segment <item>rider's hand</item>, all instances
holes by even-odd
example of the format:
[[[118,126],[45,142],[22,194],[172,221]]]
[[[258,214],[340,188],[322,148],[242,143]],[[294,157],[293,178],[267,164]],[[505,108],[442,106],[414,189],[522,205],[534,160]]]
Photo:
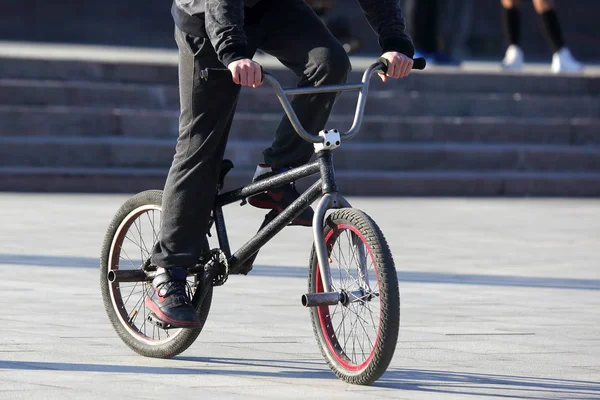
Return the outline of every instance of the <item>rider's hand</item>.
[[[231,72],[233,80],[236,84],[244,86],[251,86],[255,88],[262,84],[262,70],[260,65],[250,59],[246,58],[247,59],[242,59],[231,62],[227,67]]]
[[[396,78],[402,78],[407,76],[411,72],[413,64],[413,60],[409,57],[401,53],[397,52],[385,52],[381,57],[386,59],[389,62],[386,74],[379,74],[383,82],[387,82],[387,77]]]

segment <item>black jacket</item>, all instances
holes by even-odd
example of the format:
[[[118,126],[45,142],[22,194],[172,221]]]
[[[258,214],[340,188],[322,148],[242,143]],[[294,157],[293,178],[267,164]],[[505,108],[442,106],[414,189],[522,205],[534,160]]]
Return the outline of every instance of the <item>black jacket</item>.
[[[176,25],[184,32],[196,36],[209,38],[220,60],[225,66],[235,60],[246,58],[246,36],[243,28],[244,20],[244,7],[252,8],[262,1],[267,2],[271,0],[174,0],[172,12]],[[377,34],[379,43],[383,51],[397,51],[410,57],[414,56],[414,47],[412,41],[405,32],[405,22],[401,8],[397,0],[358,0],[367,18],[370,25]]]

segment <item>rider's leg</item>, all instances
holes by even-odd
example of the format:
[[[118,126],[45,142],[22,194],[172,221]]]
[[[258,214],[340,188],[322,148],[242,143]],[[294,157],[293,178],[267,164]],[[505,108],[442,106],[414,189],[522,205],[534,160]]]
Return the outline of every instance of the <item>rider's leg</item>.
[[[300,79],[298,86],[302,87],[344,83],[351,69],[349,58],[341,45],[308,6],[304,2],[294,1],[275,1],[265,16],[266,33],[265,39],[259,47],[268,53],[278,58],[284,65],[292,70]],[[285,115],[277,128],[273,145],[264,151],[264,161],[274,167],[297,167],[309,161],[314,151],[313,145],[305,141],[297,134]],[[336,98],[337,93],[323,93],[325,94],[303,95],[298,96],[291,102],[300,121],[309,133],[316,133],[324,128]]]
[[[266,32],[265,39],[259,47],[266,52],[276,57],[300,78],[298,85],[302,87],[344,83],[351,68],[347,54],[343,47],[328,30],[307,4],[301,1],[286,1],[273,2],[264,19]],[[308,162],[314,153],[313,145],[299,137],[285,115],[275,133],[274,143],[264,151],[264,162],[257,167],[256,179],[279,172],[283,168],[300,166]],[[315,134],[324,128],[337,96],[336,92],[324,94],[302,95],[293,99],[292,105],[300,121],[307,131]],[[254,206],[279,210],[285,208],[299,195],[293,185],[286,185],[277,191],[273,191],[248,199]],[[312,210],[308,209],[294,223],[310,226],[312,219]]]
[[[160,319],[174,326],[188,327],[197,325],[198,319],[185,291],[187,268],[194,266],[199,259],[216,190],[219,170],[240,87],[229,80],[201,81],[198,71],[207,67],[222,67],[208,39],[196,38],[177,30],[176,39],[179,49],[179,80],[181,111],[180,118],[180,131],[175,154],[166,182],[163,195],[163,207],[160,234],[152,255],[152,263],[161,268],[153,283],[155,291],[146,304]]]
[[[552,68],[553,72],[574,71],[581,70],[583,66],[574,59],[566,45],[562,34],[562,30],[554,6],[553,1],[549,0],[533,0],[534,5],[537,12],[540,16],[542,20],[545,34],[549,43],[551,44],[553,51],[553,55]]]

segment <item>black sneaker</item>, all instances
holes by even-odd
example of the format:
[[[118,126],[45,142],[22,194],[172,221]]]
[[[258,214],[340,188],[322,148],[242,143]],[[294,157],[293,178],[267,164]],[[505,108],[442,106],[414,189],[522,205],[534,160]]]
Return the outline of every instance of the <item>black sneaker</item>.
[[[145,302],[146,307],[152,312],[157,319],[172,328],[192,328],[200,326],[200,322],[195,309],[191,303],[187,288],[187,270],[184,268],[170,268],[159,274],[153,279],[152,284],[154,290],[151,296],[146,297]]]
[[[258,208],[275,210],[280,213],[299,197],[300,193],[296,189],[294,184],[287,184],[248,198],[248,202],[253,206]],[[260,162],[257,168],[253,181],[254,182],[271,177],[282,172],[286,171],[286,169],[274,169]],[[308,226],[312,226],[312,220],[314,213],[313,209],[309,207],[296,218],[292,221],[291,225]]]

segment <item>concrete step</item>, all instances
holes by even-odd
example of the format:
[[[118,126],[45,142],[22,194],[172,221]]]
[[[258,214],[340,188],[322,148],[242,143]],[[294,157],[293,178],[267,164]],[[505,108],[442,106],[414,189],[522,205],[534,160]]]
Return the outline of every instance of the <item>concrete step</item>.
[[[600,172],[600,146],[497,145],[473,144],[432,144],[354,143],[349,142],[334,152],[334,160],[338,170],[434,171],[464,170],[483,171],[511,170],[516,171],[575,171]],[[0,138],[0,166],[69,167],[86,167],[93,168],[116,167],[157,168],[167,170],[172,162],[175,144],[173,140],[161,140],[110,138],[6,137]],[[262,151],[271,143],[259,141],[241,141],[231,140],[225,154],[238,166],[251,169],[262,159]]]
[[[572,197],[600,197],[600,173],[564,173],[497,171],[491,172],[455,171],[400,172],[351,170],[338,172],[336,176],[340,192],[345,195],[380,196],[549,196]],[[0,191],[41,192],[89,192],[96,193],[115,192],[132,194],[143,190],[163,188],[166,175],[166,170],[131,168],[74,168],[0,167]],[[228,176],[226,183],[226,190],[243,186],[250,181],[253,171],[234,169]],[[298,182],[299,189],[304,190],[313,180],[308,179]]]
[[[600,76],[596,73],[556,76],[546,71],[542,72],[514,73],[475,66],[471,68],[442,68],[430,67],[424,71],[415,72],[405,79],[399,80],[392,80],[384,84],[374,77],[372,81],[374,90],[385,88],[393,90],[448,92],[485,92],[542,94],[553,95],[597,95],[600,91]],[[105,60],[101,58],[93,61],[47,58],[0,57],[3,79],[48,80],[143,83],[177,85],[177,58],[175,53],[167,56],[154,57],[142,62],[136,62],[134,57]],[[299,79],[281,65],[277,60],[267,56],[257,56],[256,59],[285,86],[295,86]],[[353,71],[349,77],[350,82],[359,82],[363,72],[375,59],[371,57],[361,58],[352,56]]]
[[[600,96],[581,95],[568,96],[510,93],[467,93],[457,92],[397,91],[382,89],[370,91],[366,108],[366,115],[446,116],[466,117],[471,116],[554,117],[595,117],[600,115]],[[0,80],[0,104],[26,106],[60,106],[117,108],[159,110],[179,110],[179,95],[177,86],[167,85],[152,85],[21,80],[5,80]],[[281,106],[271,87],[263,87],[256,89],[243,88],[236,111],[259,113],[282,112]],[[352,114],[356,107],[357,93],[342,93],[334,109],[334,113]]]
[[[566,144],[584,145],[589,144],[600,144],[600,119],[586,118],[525,118],[503,117],[414,117],[366,115],[360,133],[352,140],[363,142],[449,142]],[[178,134],[178,111],[110,109],[93,107],[29,106],[0,106],[0,136],[15,135],[23,136],[51,135],[63,137],[93,137],[116,136],[175,139]],[[231,139],[270,140],[281,118],[282,113],[270,113],[264,114],[237,112],[230,135]],[[326,127],[344,131],[350,128],[354,116],[333,114]]]

